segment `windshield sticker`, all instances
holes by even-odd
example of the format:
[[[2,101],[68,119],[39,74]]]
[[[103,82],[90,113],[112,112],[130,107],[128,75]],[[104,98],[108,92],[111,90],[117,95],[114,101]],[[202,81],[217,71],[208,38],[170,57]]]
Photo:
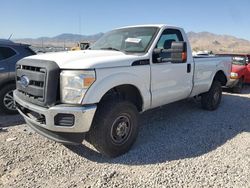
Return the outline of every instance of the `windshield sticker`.
[[[127,38],[125,41],[125,42],[130,43],[135,43],[139,44],[141,41],[141,39],[137,38]]]

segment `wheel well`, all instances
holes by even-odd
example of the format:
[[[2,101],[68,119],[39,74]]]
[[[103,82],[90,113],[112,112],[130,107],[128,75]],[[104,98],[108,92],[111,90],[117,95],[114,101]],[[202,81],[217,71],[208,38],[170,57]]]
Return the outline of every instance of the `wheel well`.
[[[225,86],[227,82],[227,79],[223,71],[222,72],[221,70],[217,72],[214,78],[214,80],[216,80],[220,82],[222,86]]]
[[[120,85],[111,89],[107,92],[105,94],[101,99],[100,103],[105,100],[112,100],[117,99],[130,101],[132,103],[137,107],[137,109],[139,112],[142,111],[142,107],[143,103],[142,97],[138,88],[132,85]]]

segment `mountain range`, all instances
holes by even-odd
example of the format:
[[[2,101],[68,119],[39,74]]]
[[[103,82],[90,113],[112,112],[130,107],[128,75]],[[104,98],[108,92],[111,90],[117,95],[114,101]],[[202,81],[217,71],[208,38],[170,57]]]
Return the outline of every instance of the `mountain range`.
[[[29,44],[36,47],[40,47],[44,46],[49,47],[72,47],[76,45],[78,41],[86,41],[93,42],[99,39],[103,34],[104,33],[99,33],[92,35],[83,35],[67,33],[63,33],[65,34],[61,34],[54,37],[40,37],[35,39],[31,38],[16,39],[12,40],[19,43],[24,43]]]
[[[223,53],[227,52],[232,53],[250,53],[250,41],[232,36],[226,35],[220,35],[208,32],[201,32],[197,33],[193,32],[188,32],[188,37],[192,47],[193,51],[200,51],[205,50],[212,51],[216,53]],[[25,43],[31,44],[30,45],[39,47],[43,46],[52,47],[52,46],[57,47],[70,47],[75,46],[77,42],[82,41],[88,41],[93,42],[99,39],[104,33],[99,33],[92,35],[83,35],[66,33],[53,37],[42,37],[34,39],[30,38],[18,39],[13,40],[16,42]]]
[[[216,53],[226,53],[224,52],[233,53],[250,53],[250,41],[243,39],[228,35],[220,35],[207,32],[201,32],[197,33],[193,32],[189,32],[188,35],[189,40],[192,46],[193,51],[205,50],[212,51]]]

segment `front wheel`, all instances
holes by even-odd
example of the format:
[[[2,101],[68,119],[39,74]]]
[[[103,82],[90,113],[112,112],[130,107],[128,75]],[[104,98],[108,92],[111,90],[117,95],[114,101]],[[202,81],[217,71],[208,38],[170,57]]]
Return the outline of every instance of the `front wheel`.
[[[215,80],[216,81],[213,81],[212,85],[209,91],[201,95],[201,104],[203,109],[210,110],[210,111],[215,110],[217,109],[221,101],[222,93],[222,88],[220,82]]]
[[[136,139],[138,132],[138,118],[139,114],[135,106],[131,103],[127,101],[106,101],[99,104],[91,129],[86,138],[99,152],[107,156],[111,157],[115,157],[123,154],[127,152],[132,146]]]

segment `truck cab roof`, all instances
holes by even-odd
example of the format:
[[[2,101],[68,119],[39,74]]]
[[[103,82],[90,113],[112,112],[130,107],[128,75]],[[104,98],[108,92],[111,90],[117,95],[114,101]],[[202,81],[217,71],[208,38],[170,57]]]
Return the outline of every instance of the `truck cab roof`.
[[[165,28],[166,27],[178,29],[182,29],[182,28],[170,25],[164,24],[144,24],[142,25],[136,25],[128,26],[117,28],[116,29],[130,28],[137,27],[152,27]]]

